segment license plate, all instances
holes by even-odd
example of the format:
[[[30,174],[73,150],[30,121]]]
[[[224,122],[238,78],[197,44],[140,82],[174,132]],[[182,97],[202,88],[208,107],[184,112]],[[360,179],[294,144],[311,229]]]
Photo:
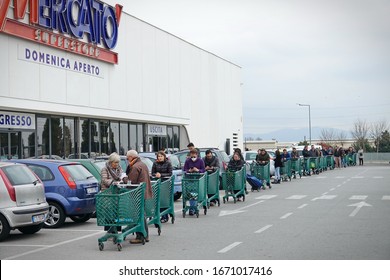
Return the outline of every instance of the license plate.
[[[33,223],[42,222],[45,220],[46,216],[45,214],[42,214],[38,215],[32,216],[32,221]]]
[[[86,191],[87,189],[87,194],[91,194],[96,193],[98,192],[98,188],[96,187],[92,187],[94,188],[87,188]]]

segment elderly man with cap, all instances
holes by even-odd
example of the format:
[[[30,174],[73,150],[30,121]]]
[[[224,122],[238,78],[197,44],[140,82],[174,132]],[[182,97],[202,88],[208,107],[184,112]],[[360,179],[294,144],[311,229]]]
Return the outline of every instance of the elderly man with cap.
[[[148,167],[142,162],[136,150],[130,150],[126,153],[129,164],[126,170],[127,175],[129,180],[134,184],[138,184],[146,182],[145,199],[152,198],[153,195]],[[130,240],[130,243],[135,244],[142,243],[141,232],[136,232],[136,238]],[[149,242],[148,230],[148,226],[145,218],[145,228],[147,235],[144,241]]]

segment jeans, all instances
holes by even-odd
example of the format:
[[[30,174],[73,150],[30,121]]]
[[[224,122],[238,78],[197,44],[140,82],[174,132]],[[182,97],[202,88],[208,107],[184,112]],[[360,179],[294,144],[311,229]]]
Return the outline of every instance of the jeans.
[[[280,167],[275,167],[275,180],[280,180],[281,176],[280,175]]]

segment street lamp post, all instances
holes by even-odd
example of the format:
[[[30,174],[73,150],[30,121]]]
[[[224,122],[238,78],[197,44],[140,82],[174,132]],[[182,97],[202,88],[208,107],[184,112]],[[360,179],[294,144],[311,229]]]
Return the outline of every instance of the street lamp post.
[[[301,106],[305,106],[308,107],[309,111],[309,142],[311,146],[312,137],[311,139],[311,118],[310,105],[308,104],[302,104],[298,103],[297,105]]]

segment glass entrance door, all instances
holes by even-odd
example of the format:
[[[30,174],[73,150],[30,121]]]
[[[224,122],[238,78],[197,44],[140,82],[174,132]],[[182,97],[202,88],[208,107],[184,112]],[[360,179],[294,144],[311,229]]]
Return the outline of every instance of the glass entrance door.
[[[149,152],[157,152],[163,149],[166,149],[167,147],[167,139],[166,137],[156,136],[150,136],[149,139]]]
[[[4,132],[0,131],[0,160],[11,159],[16,159],[21,158],[21,133],[19,132]]]

